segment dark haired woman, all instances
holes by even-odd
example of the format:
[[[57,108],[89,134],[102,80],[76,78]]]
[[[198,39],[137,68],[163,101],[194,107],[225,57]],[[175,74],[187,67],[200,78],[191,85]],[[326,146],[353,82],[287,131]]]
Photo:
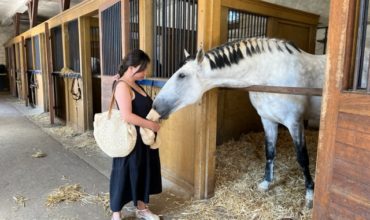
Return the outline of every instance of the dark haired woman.
[[[120,66],[119,74],[120,78],[112,85],[116,87],[115,93],[115,97],[123,120],[134,125],[137,130],[137,141],[133,150],[128,156],[120,158],[113,158],[113,162],[110,183],[110,205],[113,213],[112,220],[116,220],[121,219],[121,209],[128,202],[132,201],[136,207],[136,217],[143,219],[159,219],[159,217],[151,212],[146,205],[149,203],[149,195],[160,193],[162,189],[159,154],[158,149],[152,149],[143,143],[139,131],[139,127],[148,128],[156,132],[160,129],[159,123],[145,119],[151,108],[152,104],[152,100],[142,87],[135,82],[145,78],[147,65],[151,60],[146,53],[140,50],[132,50],[123,60]]]

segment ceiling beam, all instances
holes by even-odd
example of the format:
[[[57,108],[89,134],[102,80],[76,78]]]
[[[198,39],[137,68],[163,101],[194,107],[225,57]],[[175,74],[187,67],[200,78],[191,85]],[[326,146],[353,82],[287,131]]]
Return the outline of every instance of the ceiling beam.
[[[16,13],[13,17],[14,22],[13,20],[14,27],[15,35],[16,36],[18,36],[20,33],[20,13]]]
[[[62,11],[64,11],[70,8],[70,0],[60,0],[61,2],[61,7]]]
[[[28,12],[30,24],[30,28],[34,27],[36,24],[37,20],[38,6],[38,1],[40,0],[29,0],[28,5],[27,3],[28,8]]]

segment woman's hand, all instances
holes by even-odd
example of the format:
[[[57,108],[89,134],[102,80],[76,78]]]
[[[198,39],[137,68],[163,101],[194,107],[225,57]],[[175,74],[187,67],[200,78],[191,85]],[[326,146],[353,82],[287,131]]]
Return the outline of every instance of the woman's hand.
[[[158,132],[160,128],[160,126],[158,122],[150,121],[149,119],[150,124],[149,122],[149,129],[150,129],[155,132]]]

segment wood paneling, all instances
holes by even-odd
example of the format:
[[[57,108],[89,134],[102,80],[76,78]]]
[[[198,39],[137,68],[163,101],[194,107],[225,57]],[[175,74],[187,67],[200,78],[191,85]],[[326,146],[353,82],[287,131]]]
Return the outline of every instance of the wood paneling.
[[[334,205],[335,204],[342,208],[336,211],[338,212],[333,213],[331,209],[326,210],[330,213],[330,219],[346,219],[346,220],[350,219],[354,219],[365,220],[369,219],[369,211],[370,207],[369,203],[363,203],[365,202],[359,200],[355,197],[337,188],[333,188],[330,192],[330,198],[329,207]],[[345,218],[349,216],[350,214],[350,218]],[[320,218],[323,219],[327,219],[325,218]]]
[[[285,7],[270,3],[256,0],[222,0],[222,6],[238,9],[236,8],[243,8],[248,11],[263,15],[284,19],[301,22],[309,24],[317,25],[318,21],[318,16],[314,14]]]
[[[368,201],[370,198],[370,191],[367,180],[366,176],[369,176],[369,169],[361,169],[361,166],[359,166],[350,162],[346,161],[336,158],[334,162],[334,166],[332,182],[332,188],[336,188],[344,193],[352,196],[364,201]]]
[[[331,0],[329,27],[329,44],[327,68],[323,99],[316,172],[316,180],[314,202],[313,219],[370,219],[370,213],[370,168],[370,132],[369,128],[370,116],[370,94],[358,92],[345,91],[350,84],[353,67],[353,49],[356,44],[353,37],[355,29],[356,7],[357,1],[351,1]]]
[[[336,145],[336,149],[335,154],[336,158],[344,161],[352,163],[359,168],[360,171],[365,173],[369,171],[363,171],[364,166],[365,167],[370,167],[370,160],[367,158],[370,158],[370,151],[367,149],[361,149],[356,146],[352,146],[337,142]]]

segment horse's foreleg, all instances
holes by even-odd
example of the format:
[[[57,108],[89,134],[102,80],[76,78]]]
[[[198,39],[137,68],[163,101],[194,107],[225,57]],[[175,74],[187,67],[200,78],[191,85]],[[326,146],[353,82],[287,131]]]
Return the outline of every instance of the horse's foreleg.
[[[265,191],[269,189],[269,186],[273,179],[274,175],[274,160],[276,152],[276,143],[278,131],[278,124],[270,121],[266,119],[261,118],[265,133],[265,150],[266,158],[265,175],[264,179],[258,186],[259,190]]]
[[[306,145],[303,124],[302,122],[301,124],[288,127],[290,133],[293,139],[294,144],[296,150],[297,160],[301,167],[305,178],[306,196],[306,205],[308,206],[312,206],[314,183],[310,174],[309,167],[309,159],[307,150]]]

